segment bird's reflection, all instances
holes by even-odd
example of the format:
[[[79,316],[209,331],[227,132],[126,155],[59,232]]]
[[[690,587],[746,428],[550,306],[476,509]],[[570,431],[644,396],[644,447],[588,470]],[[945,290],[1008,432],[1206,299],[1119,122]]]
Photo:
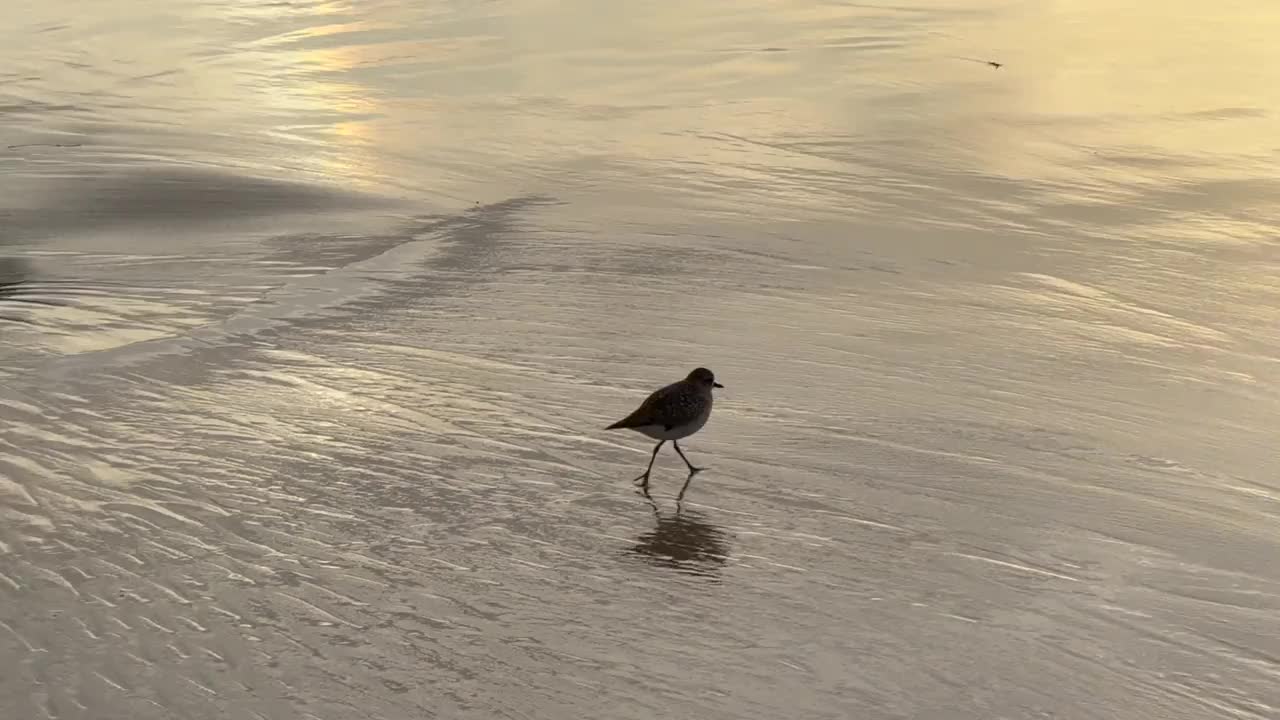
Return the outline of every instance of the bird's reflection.
[[[691,574],[717,578],[728,557],[727,537],[722,529],[707,521],[701,513],[686,509],[679,505],[674,513],[665,514],[654,504],[654,514],[656,525],[653,530],[640,536],[630,551],[653,565],[672,569]]]

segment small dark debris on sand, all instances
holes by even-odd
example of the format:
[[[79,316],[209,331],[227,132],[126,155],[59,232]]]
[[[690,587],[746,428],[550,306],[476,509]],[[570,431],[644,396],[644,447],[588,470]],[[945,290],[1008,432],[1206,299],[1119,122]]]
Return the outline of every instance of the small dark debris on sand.
[[[32,143],[28,144],[7,145],[7,149],[11,150],[32,147],[44,147],[69,148],[82,147],[82,143]]]
[[[989,60],[959,56],[951,56],[957,59],[984,64],[996,69],[1002,68],[1003,63]]]

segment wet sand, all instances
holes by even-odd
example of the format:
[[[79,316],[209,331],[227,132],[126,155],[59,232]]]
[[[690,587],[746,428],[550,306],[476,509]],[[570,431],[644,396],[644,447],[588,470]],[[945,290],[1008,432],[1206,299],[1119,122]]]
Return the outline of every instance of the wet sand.
[[[1267,719],[1280,712],[1280,503],[1273,438],[1280,416],[1280,297],[1274,143],[1280,102],[1266,73],[1279,17],[1264,3],[1131,14],[1097,1],[1070,11],[935,1],[907,7],[796,2],[662,6],[388,3],[128,3],[107,10],[46,2],[0,35],[0,211],[0,664],[0,716],[7,718],[913,718]],[[725,384],[708,427],[681,445],[702,466],[679,507],[684,464],[665,452],[653,470],[653,507],[628,484],[649,458],[646,438],[602,430],[651,390],[703,364]]]

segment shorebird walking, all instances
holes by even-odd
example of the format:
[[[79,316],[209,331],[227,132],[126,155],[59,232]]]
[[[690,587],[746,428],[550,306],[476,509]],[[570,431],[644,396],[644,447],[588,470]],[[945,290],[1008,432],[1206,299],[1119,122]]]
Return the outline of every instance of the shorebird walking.
[[[712,389],[724,387],[715,381],[713,373],[705,368],[696,368],[683,380],[664,387],[651,394],[634,412],[605,429],[632,429],[658,441],[645,472],[634,480],[648,495],[649,476],[658,452],[666,441],[671,440],[677,452],[689,468],[690,477],[701,470],[690,463],[678,445],[678,440],[694,434],[704,426],[710,415],[713,403]]]

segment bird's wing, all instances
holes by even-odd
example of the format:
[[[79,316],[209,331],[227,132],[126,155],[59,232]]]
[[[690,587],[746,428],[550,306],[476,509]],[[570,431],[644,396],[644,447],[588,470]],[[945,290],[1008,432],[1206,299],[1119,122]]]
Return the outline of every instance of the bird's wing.
[[[685,395],[681,387],[681,383],[677,382],[662,388],[649,395],[636,410],[622,420],[614,424],[611,428],[633,428],[661,424],[670,426],[681,425],[697,416],[697,408],[688,408],[680,401]],[[664,421],[660,422],[661,417]]]
[[[695,420],[703,408],[700,395],[680,381],[657,391],[646,400],[641,408],[647,408],[651,424],[661,424],[668,428],[684,425]]]

